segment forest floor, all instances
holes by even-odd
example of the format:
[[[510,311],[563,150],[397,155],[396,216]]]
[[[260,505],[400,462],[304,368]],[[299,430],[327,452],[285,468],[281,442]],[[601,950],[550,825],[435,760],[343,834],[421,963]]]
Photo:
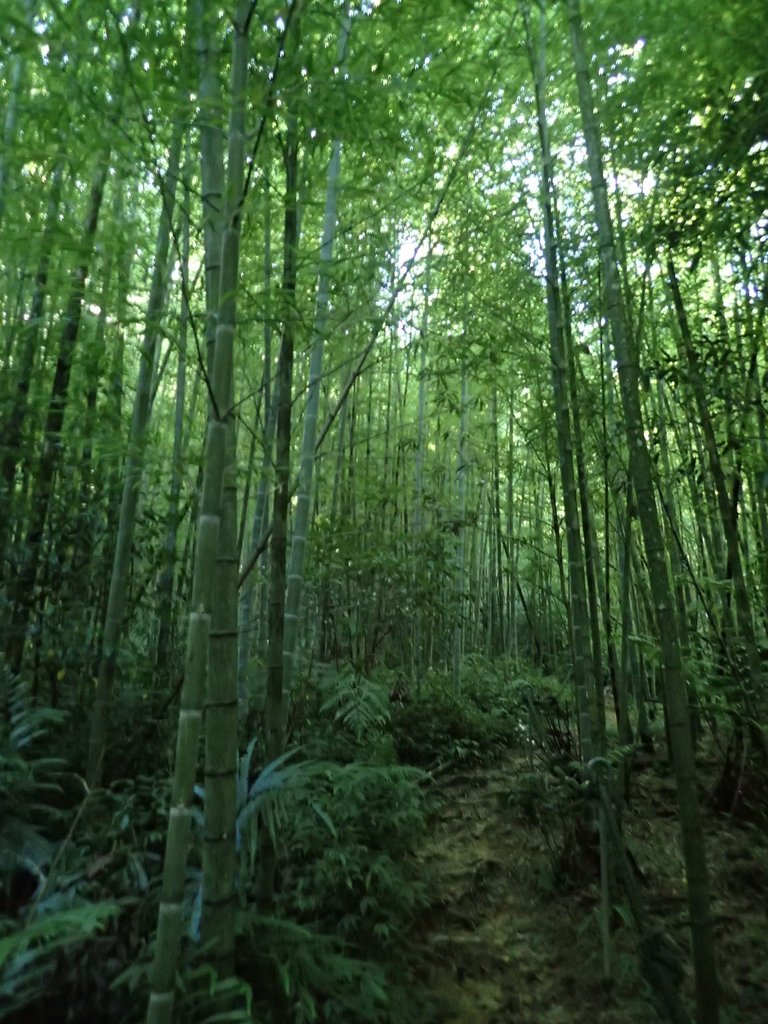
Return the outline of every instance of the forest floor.
[[[418,855],[433,892],[441,894],[421,919],[417,938],[427,957],[422,979],[445,1024],[651,1024],[659,1020],[640,974],[632,933],[618,918],[612,935],[613,980],[609,986],[600,981],[602,956],[598,920],[598,885],[586,883],[561,893],[553,888],[546,866],[552,859],[542,829],[508,800],[516,778],[529,769],[520,758],[510,758],[496,767],[469,769],[444,775],[437,783],[440,798],[434,829]],[[707,812],[706,824],[713,878],[713,902],[725,994],[723,1020],[735,1024],[764,1024],[768,1017],[768,840],[764,833]],[[653,920],[661,923],[687,958],[686,908],[675,812],[674,784],[667,766],[656,763],[633,777],[633,799],[625,811],[624,833],[645,882],[643,893]],[[682,990],[692,1005],[691,978],[688,969]]]

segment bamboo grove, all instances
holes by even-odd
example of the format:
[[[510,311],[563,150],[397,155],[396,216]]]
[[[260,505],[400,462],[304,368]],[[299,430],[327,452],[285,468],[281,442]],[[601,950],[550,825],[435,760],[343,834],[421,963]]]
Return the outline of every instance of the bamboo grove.
[[[71,714],[70,758],[92,793],[140,770],[142,743],[168,720],[171,787],[157,917],[151,925],[147,1022],[172,1021],[179,954],[187,940],[189,858],[200,865],[199,940],[217,977],[233,975],[238,898],[238,765],[257,734],[267,764],[279,765],[319,666],[345,666],[365,680],[389,671],[414,695],[442,672],[458,694],[472,658],[504,665],[510,679],[532,670],[564,680],[577,714],[578,753],[586,771],[622,750],[650,744],[658,712],[673,768],[699,1024],[721,1021],[719,972],[696,753],[714,729],[721,747],[717,799],[731,813],[765,779],[768,574],[768,433],[765,396],[768,257],[768,123],[765,18],[758,0],[664,4],[561,0],[492,4],[482,0],[318,0],[105,4],[84,0],[9,0],[0,31],[0,453],[0,579],[4,707],[21,680],[34,704]],[[273,911],[279,857],[275,835],[263,833],[256,872],[259,912]]]

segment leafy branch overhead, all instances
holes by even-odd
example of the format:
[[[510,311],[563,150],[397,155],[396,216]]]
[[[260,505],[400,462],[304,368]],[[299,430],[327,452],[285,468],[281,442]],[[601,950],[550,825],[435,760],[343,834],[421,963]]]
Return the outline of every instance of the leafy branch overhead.
[[[10,1021],[238,1021],[400,1024],[653,1020],[762,1023],[768,999],[764,930],[768,625],[768,424],[766,416],[768,236],[768,26],[760,0],[679,0],[674,5],[600,0],[429,0],[253,0],[116,3],[5,0],[0,36],[0,1000]]]

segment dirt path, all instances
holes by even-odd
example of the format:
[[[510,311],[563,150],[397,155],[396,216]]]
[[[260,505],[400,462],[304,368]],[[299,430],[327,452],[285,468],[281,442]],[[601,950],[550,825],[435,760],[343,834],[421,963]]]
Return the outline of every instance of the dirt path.
[[[536,884],[536,867],[545,855],[541,834],[510,808],[506,800],[513,774],[520,766],[512,762],[493,769],[474,769],[441,778],[438,786],[442,801],[434,831],[419,856],[427,878],[441,896],[422,920],[421,935],[429,966],[424,981],[440,1005],[443,1024],[643,1024],[658,1020],[644,996],[629,950],[625,956],[624,977],[609,996],[600,983],[600,956],[594,892],[566,897],[542,894]]]

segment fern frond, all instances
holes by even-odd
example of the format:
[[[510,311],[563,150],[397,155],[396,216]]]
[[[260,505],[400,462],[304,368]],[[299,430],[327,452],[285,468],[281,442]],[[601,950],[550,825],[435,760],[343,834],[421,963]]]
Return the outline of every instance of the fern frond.
[[[366,678],[350,669],[327,679],[322,684],[324,697],[321,707],[321,713],[329,714],[359,741],[367,737],[372,733],[381,731],[389,725],[390,717],[389,692],[381,683]]]
[[[59,947],[72,944],[90,936],[101,929],[109,919],[119,913],[119,906],[113,902],[106,901],[97,903],[84,903],[75,907],[63,909],[40,917],[9,935],[0,938],[0,969],[12,968],[14,958],[22,958],[29,950],[34,948],[46,954]]]

